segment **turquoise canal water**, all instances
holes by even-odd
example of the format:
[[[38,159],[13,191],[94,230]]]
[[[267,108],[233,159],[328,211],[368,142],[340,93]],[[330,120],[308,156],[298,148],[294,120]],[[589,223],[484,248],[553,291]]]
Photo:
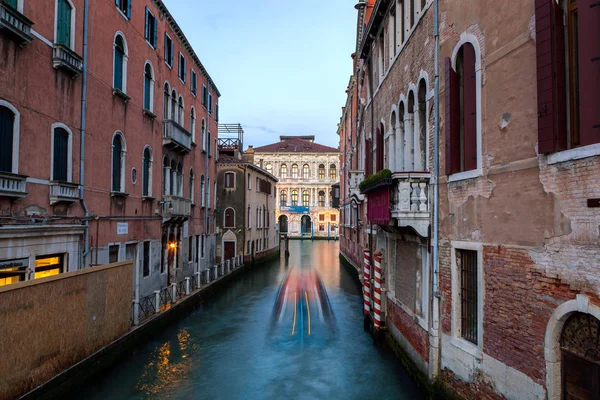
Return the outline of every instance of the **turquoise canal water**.
[[[370,335],[363,331],[361,289],[348,271],[340,265],[337,242],[315,241],[290,241],[290,260],[278,259],[241,275],[215,298],[139,347],[110,370],[86,384],[84,389],[72,394],[75,398],[96,399],[372,399],[417,399],[423,396],[397,359],[388,351],[374,347]]]

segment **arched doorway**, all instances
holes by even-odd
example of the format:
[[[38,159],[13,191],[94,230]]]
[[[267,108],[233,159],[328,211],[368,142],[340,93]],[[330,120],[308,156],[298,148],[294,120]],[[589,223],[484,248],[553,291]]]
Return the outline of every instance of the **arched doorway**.
[[[303,236],[306,235],[310,235],[312,231],[312,226],[311,217],[307,215],[303,215],[301,219],[301,232]]]
[[[565,323],[561,334],[560,343],[562,361],[563,399],[600,399],[600,320],[589,314],[577,312],[571,315]]]
[[[288,231],[288,217],[285,215],[281,215],[279,218],[279,232],[282,233],[287,233]]]

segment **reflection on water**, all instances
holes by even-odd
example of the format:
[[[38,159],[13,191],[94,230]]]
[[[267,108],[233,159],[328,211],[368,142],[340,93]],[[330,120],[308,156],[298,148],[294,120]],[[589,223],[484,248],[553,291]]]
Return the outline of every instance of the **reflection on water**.
[[[337,242],[290,241],[290,260],[282,258],[244,274],[214,299],[181,321],[173,325],[128,356],[106,374],[89,383],[83,392],[74,393],[72,398],[111,399],[225,399],[336,398],[350,399],[375,398],[382,399],[421,398],[420,394],[397,360],[387,352],[373,347],[371,338],[362,328],[360,288],[352,276],[339,264]]]

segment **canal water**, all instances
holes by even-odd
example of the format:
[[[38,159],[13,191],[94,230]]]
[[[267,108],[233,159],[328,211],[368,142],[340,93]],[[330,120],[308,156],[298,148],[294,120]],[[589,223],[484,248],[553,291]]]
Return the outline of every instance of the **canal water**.
[[[361,288],[338,260],[338,242],[316,241],[290,241],[290,256],[287,262],[283,257],[241,275],[216,297],[185,318],[169,327],[122,360],[111,370],[87,383],[85,388],[72,396],[88,399],[338,399],[417,399],[423,396],[397,359],[388,351],[374,347],[370,335],[363,330]]]

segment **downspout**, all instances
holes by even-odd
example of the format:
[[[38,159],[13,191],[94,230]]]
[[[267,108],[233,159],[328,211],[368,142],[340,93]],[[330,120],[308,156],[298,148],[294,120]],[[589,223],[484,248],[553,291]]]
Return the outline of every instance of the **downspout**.
[[[79,197],[83,208],[85,212],[85,241],[84,250],[80,262],[79,269],[83,269],[85,266],[85,260],[89,252],[89,210],[85,202],[84,197],[85,169],[85,140],[86,118],[87,79],[87,64],[88,42],[89,7],[88,0],[84,0],[84,14],[83,37],[83,50],[82,85],[81,112],[80,135],[80,174]]]
[[[434,0],[434,26],[435,48],[434,64],[435,72],[434,101],[434,128],[433,149],[434,167],[432,184],[433,186],[433,225],[432,229],[433,241],[432,257],[433,259],[433,286],[431,328],[431,362],[429,365],[429,370],[430,379],[434,379],[438,376],[440,369],[440,350],[439,317],[440,301],[441,295],[439,291],[439,201],[439,74],[439,53],[440,49],[439,36],[439,0]]]

